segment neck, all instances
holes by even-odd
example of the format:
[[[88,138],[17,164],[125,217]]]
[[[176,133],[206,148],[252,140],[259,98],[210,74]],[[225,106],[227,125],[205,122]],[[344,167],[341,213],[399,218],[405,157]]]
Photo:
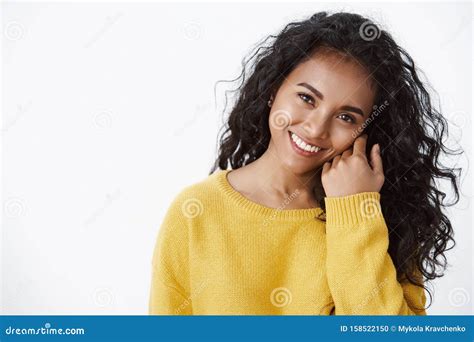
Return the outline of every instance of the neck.
[[[314,189],[316,186],[318,193],[322,190],[320,174],[316,169],[309,172],[301,173],[296,173],[288,168],[287,166],[283,165],[277,155],[271,141],[269,146],[262,156],[248,166],[252,168],[252,172],[257,178],[262,180],[261,187],[263,187],[267,193],[277,196],[286,196],[298,191],[303,197],[307,197],[308,201],[315,201]]]

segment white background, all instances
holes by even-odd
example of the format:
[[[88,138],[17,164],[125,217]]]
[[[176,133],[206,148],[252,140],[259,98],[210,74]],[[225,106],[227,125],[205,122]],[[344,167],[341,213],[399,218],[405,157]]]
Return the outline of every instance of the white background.
[[[450,140],[459,142],[466,152],[463,157],[448,161],[464,168],[461,202],[449,211],[458,244],[455,250],[447,253],[451,265],[445,277],[434,281],[434,302],[427,314],[472,314],[472,261],[471,172],[466,173],[472,150],[471,104],[472,14],[470,5],[429,3],[418,4],[398,3],[343,4],[333,3],[158,4],[122,2],[101,4],[85,3],[3,3],[2,8],[2,176],[2,314],[147,314],[152,249],[164,214],[173,197],[184,187],[206,177],[215,158],[217,133],[221,123],[224,91],[233,87],[220,82],[214,97],[214,85],[219,80],[229,80],[239,76],[241,60],[260,39],[277,32],[288,22],[303,19],[320,10],[345,10],[367,15],[392,33],[397,42],[408,51],[440,95],[443,112],[452,124]]]

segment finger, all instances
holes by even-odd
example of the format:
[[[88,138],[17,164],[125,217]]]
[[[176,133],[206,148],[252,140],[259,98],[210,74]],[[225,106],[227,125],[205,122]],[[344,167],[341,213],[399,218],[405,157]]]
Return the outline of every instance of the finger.
[[[383,174],[383,165],[382,158],[380,152],[380,147],[377,143],[372,147],[371,152],[371,161],[370,161],[372,168],[375,172],[378,172]]]
[[[333,160],[331,164],[331,167],[334,168],[336,167],[338,163],[341,158],[341,155],[337,155]]]
[[[366,154],[365,149],[366,151],[367,134],[364,134],[356,139],[354,143],[353,152],[353,154],[361,154],[365,156],[366,156]]]
[[[352,148],[352,147],[348,149],[343,152],[342,157],[344,159],[349,157],[352,156],[353,153]]]
[[[331,163],[329,162],[325,162],[327,163],[324,163],[322,171],[322,174],[324,174],[329,171],[330,167],[331,169]]]

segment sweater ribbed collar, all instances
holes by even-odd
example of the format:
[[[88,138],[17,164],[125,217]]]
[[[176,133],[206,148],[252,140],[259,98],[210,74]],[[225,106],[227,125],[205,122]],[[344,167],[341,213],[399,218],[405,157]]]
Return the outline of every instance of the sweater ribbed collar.
[[[217,183],[219,190],[223,192],[228,199],[238,206],[256,215],[266,216],[270,216],[274,219],[286,219],[303,220],[317,217],[323,213],[322,208],[292,209],[284,209],[284,203],[281,208],[271,208],[257,203],[250,200],[234,189],[227,179],[227,175],[231,170],[218,170],[213,175]]]

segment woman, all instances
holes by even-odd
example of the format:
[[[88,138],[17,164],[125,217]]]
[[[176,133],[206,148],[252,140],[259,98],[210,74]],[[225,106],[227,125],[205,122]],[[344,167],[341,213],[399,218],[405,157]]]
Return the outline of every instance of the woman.
[[[442,153],[453,153],[442,144],[448,126],[441,114],[432,107],[430,98],[417,73],[413,60],[387,33],[357,14],[339,13],[331,15],[321,12],[304,21],[288,24],[269,45],[262,44],[245,64],[237,99],[221,137],[218,157],[210,175],[202,181],[184,189],[173,201],[162,224],[153,256],[153,275],[149,306],[149,314],[222,314],[277,315],[281,314],[392,315],[426,315],[426,282],[441,276],[446,264],[444,253],[454,241],[450,220],[443,214],[445,194],[436,188],[435,178],[448,179],[458,200],[457,169],[444,168],[437,160]]]

